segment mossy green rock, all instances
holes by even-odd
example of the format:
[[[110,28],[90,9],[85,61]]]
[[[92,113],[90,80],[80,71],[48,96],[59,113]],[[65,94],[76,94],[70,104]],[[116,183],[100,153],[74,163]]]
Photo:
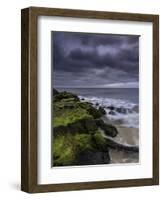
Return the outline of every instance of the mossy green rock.
[[[57,127],[62,125],[64,126],[68,126],[66,125],[71,124],[78,121],[82,119],[92,119],[92,117],[87,111],[87,110],[80,108],[79,108],[74,105],[74,107],[72,108],[62,107],[62,109],[54,109],[54,110],[53,127]]]
[[[78,96],[69,92],[63,91],[65,92],[60,92],[60,94],[57,90],[55,90],[54,99],[55,102],[59,101],[63,99],[70,99],[70,98],[74,100],[72,101],[79,101],[79,100]],[[55,92],[57,91],[58,93]]]
[[[96,122],[97,126],[101,128],[105,133],[107,135],[112,137],[116,137],[118,133],[118,129],[117,131],[116,127],[112,126],[114,125],[103,123],[105,122],[101,119],[97,119]]]
[[[78,105],[78,107],[82,108],[86,110],[87,110],[88,113],[92,116],[93,116],[94,120],[95,119],[102,117],[105,113],[100,109],[96,109],[95,107],[93,107],[91,103],[87,102],[80,102],[76,105]]]
[[[89,161],[87,160],[87,164],[92,163],[97,164],[107,162],[109,163],[110,159],[107,150],[106,143],[105,139],[100,136],[101,133],[97,132],[96,132],[93,138],[91,134],[78,134],[80,133],[72,134],[61,134],[54,137],[53,148],[53,165],[56,166],[76,165],[81,164],[86,164],[83,159],[86,159],[86,155],[85,154],[91,155],[95,154],[102,155],[103,153],[108,155],[107,159],[104,160],[102,156],[98,158],[98,160],[94,158],[95,159],[90,158]],[[103,148],[106,147],[105,149]],[[82,161],[81,159],[82,156]]]
[[[57,135],[61,133],[72,134],[79,132],[78,133],[92,134],[99,129],[98,128],[98,127],[93,119],[89,118],[91,119],[86,118],[84,119],[78,120],[72,123],[70,123],[66,125],[61,125],[53,128],[53,131],[54,135]]]
[[[95,108],[91,103],[85,102],[81,102],[77,95],[67,92],[58,92],[57,90],[53,92],[54,96],[53,97],[53,165],[56,166],[81,165],[88,164],[102,164],[110,162],[106,140],[101,134],[100,130],[102,126],[99,121],[101,117],[105,114],[103,109],[99,107],[99,109]],[[105,126],[103,122],[103,127]],[[108,129],[105,127],[106,131]]]
[[[105,115],[106,113],[105,109],[100,106],[98,110],[101,114],[101,115]]]

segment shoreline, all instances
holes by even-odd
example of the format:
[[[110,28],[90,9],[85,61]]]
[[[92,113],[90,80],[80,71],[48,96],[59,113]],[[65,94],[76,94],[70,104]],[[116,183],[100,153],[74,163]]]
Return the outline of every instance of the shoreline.
[[[139,148],[139,129],[137,128],[132,127],[128,127],[124,126],[119,123],[117,123],[112,120],[108,119],[108,117],[106,116],[104,116],[103,119],[107,124],[111,124],[117,128],[118,132],[117,136],[114,139],[115,142],[125,145],[138,146]],[[133,152],[121,151],[114,149],[109,149],[109,152],[111,160],[111,164],[132,163],[139,163],[139,153],[137,152]]]
[[[123,121],[115,121],[107,117],[108,111],[101,103],[92,103],[88,101],[84,101],[75,94],[64,91],[65,92],[58,92],[57,90],[53,90],[53,100],[55,103],[53,108],[55,113],[53,121],[53,134],[55,138],[53,144],[53,165],[56,166],[77,165],[100,164],[111,163],[109,164],[118,163],[137,163],[139,155],[138,138],[138,129],[136,128],[123,127],[122,124]],[[126,115],[127,114],[123,109],[118,111]],[[107,109],[116,109],[116,107],[109,107],[108,105]],[[63,154],[63,147],[64,147],[66,154]]]
[[[115,139],[117,142],[121,142],[120,140],[120,136],[124,138],[126,141],[126,143],[130,145],[139,145],[139,128],[131,127],[123,126],[122,124],[114,122],[115,121],[111,120],[106,116],[102,117],[102,119],[103,119],[105,123],[110,124],[111,124],[116,127],[119,133],[115,138]],[[125,141],[121,141],[124,143]]]

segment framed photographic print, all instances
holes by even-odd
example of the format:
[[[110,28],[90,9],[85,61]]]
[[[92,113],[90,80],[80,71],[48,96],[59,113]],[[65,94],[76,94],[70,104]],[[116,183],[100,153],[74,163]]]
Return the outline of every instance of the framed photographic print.
[[[31,193],[74,190],[137,186],[158,185],[159,181],[159,16],[148,14],[124,13],[46,8],[31,7],[22,10],[21,14],[22,24],[22,57],[22,102],[21,169],[21,190]]]

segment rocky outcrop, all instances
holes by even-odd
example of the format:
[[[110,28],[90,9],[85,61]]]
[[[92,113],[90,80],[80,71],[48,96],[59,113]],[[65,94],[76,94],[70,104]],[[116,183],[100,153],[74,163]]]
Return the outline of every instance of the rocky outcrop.
[[[99,127],[104,131],[106,135],[113,137],[116,137],[118,133],[117,129],[115,128],[117,127],[112,126],[114,125],[103,123],[105,122],[101,119],[98,119],[97,118],[96,123],[98,126]]]
[[[78,156],[77,161],[78,165],[89,165],[102,164],[106,164],[110,163],[110,157],[108,151],[104,152],[94,151],[87,151],[85,152],[81,152]]]
[[[98,109],[101,114],[104,115],[106,114],[106,112],[104,108],[100,106]]]
[[[53,89],[53,95],[54,93],[53,100],[54,102],[58,102],[59,101],[69,99],[67,100],[75,101],[79,101],[79,99],[77,95],[64,91],[65,92],[60,92],[60,93],[55,89]]]
[[[94,107],[91,103],[87,102],[82,102],[77,95],[65,91],[63,92],[59,92],[53,88],[53,166],[79,165],[102,164],[110,163],[109,148],[116,148],[126,150],[122,146],[107,138],[103,137],[102,132],[104,132],[106,136],[112,137],[116,137],[118,133],[117,128],[110,124],[106,124],[102,119],[102,117],[106,114],[104,109],[98,105],[98,107]]]
[[[101,134],[100,130],[103,129],[107,134],[111,136],[115,136],[118,132],[112,126],[106,125],[101,119],[100,123],[101,116],[105,115],[105,110],[101,107],[96,108],[92,106],[92,104],[88,102],[81,102],[77,95],[67,92],[58,92],[57,90],[53,90],[53,152],[53,166],[77,165],[96,164],[100,164],[109,163],[110,159],[108,151],[108,147],[106,144],[106,140]]]
[[[112,115],[116,115],[117,113],[124,114],[132,113],[133,111],[138,112],[137,110],[137,106],[135,106],[135,108],[133,110],[129,108],[124,108],[123,106],[119,107],[109,106],[106,108],[109,109],[109,113],[108,114]]]
[[[64,134],[69,134],[84,133],[89,134],[93,133],[98,130],[98,126],[96,124],[95,120],[90,118],[91,119],[83,119],[76,121],[72,123],[70,123],[65,126],[61,125],[53,128],[53,131],[54,135],[61,134],[62,132],[62,134],[66,133]]]

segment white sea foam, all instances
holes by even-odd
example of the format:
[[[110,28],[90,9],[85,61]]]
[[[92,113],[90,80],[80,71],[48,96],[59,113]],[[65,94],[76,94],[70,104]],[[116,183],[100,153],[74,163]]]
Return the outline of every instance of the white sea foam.
[[[96,107],[102,106],[105,109],[107,118],[112,121],[113,121],[117,122],[123,126],[128,127],[133,127],[138,128],[139,124],[139,120],[138,105],[129,101],[125,100],[108,98],[90,97],[79,96],[82,101],[92,102],[91,103]],[[112,106],[112,110],[111,108]]]

